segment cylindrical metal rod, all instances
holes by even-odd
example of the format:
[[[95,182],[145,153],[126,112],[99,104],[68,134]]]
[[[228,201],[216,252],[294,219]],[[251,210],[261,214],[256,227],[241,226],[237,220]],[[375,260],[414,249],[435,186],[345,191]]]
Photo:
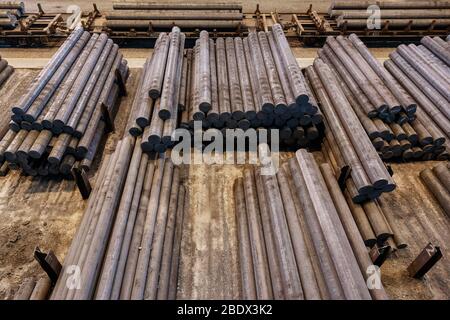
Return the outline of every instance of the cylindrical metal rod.
[[[169,49],[170,38],[167,34],[163,34],[161,41],[161,46],[159,50],[158,48],[157,55],[154,59],[155,59],[154,64],[155,67],[152,73],[149,81],[149,85],[148,89],[149,95],[152,99],[156,99],[161,96],[162,88],[164,77],[166,65],[167,57]]]
[[[174,101],[176,95],[176,91],[175,84],[177,78],[182,75],[177,73],[178,64],[183,62],[178,60],[179,56],[181,31],[178,27],[173,27],[171,32],[169,36],[169,48],[167,60],[167,66],[165,71],[163,84],[160,102],[159,109],[158,113],[162,120],[166,120],[170,118],[172,114],[176,111]]]
[[[261,219],[258,201],[253,169],[248,168],[244,170],[244,180],[243,178],[248,228],[251,248],[251,256],[253,257],[253,261],[257,298],[263,300],[272,299],[273,295],[267,260],[264,237],[262,229]]]
[[[236,20],[243,20],[243,14],[238,12],[193,12],[185,11],[187,12],[174,13],[162,11],[158,13],[149,13],[136,11],[131,13],[124,13],[108,12],[105,16],[105,20],[195,20],[229,20],[227,21]]]
[[[420,177],[437,201],[447,215],[450,216],[450,192],[448,192],[443,184],[441,184],[437,177],[433,173],[429,168],[428,168],[420,172]]]
[[[253,67],[255,68],[257,80],[259,84],[262,105],[260,107],[261,110],[267,113],[272,113],[274,109],[274,102],[268,77],[264,63],[264,59],[261,50],[258,39],[258,36],[256,32],[249,32],[248,39],[251,55],[253,62]]]
[[[435,175],[446,188],[449,193],[450,191],[450,171],[448,167],[443,163],[441,163],[439,164],[433,168],[433,171]]]
[[[36,283],[36,285],[29,299],[30,300],[46,300],[48,296],[51,286],[51,282],[49,278],[47,277],[41,277]]]
[[[302,73],[300,68],[291,50],[284,33],[283,29],[281,25],[277,23],[272,26],[272,31],[275,39],[279,47],[284,66],[287,70],[288,76],[292,91],[296,101],[299,105],[306,104],[309,100],[305,87],[306,87]]]
[[[173,243],[174,241],[171,265],[169,284],[169,289],[167,298],[170,300],[175,300],[177,295],[178,285],[178,277],[179,265],[181,249],[182,237],[184,222],[185,211],[189,212],[189,192],[187,188],[181,187],[179,196],[182,197],[184,194],[184,198],[182,198],[182,203],[179,203],[177,212],[175,233]]]
[[[156,3],[134,2],[117,2],[113,4],[113,9],[118,10],[242,10],[242,5],[235,3]]]
[[[241,120],[245,116],[241,91],[241,86],[240,86],[236,54],[233,38],[226,38],[225,43],[226,52],[229,83],[230,97],[230,105],[232,112],[232,117],[237,121]]]
[[[19,289],[14,296],[13,300],[29,300],[30,297],[34,289],[36,283],[34,279],[35,278],[29,277],[27,279],[26,277],[20,286]]]
[[[172,259],[174,245],[176,227],[178,222],[177,218],[179,215],[179,207],[184,208],[185,195],[184,188],[181,184],[176,191],[173,183],[172,187],[172,191],[170,202],[163,247],[163,252],[161,262],[161,266],[159,274],[159,280],[157,292],[157,300],[167,300],[169,291],[170,282],[171,264],[175,262]],[[178,199],[175,201],[175,196]]]
[[[223,38],[217,38],[216,43],[217,68],[218,86],[221,90],[218,90],[218,96],[220,115],[221,120],[228,120],[231,116],[230,93],[228,77],[227,66],[227,59],[225,47],[225,43]]]
[[[255,107],[253,99],[253,95],[248,70],[249,66],[247,65],[242,38],[236,37],[234,39],[239,77],[243,103],[243,111],[245,112],[245,116],[247,120],[252,120],[256,118],[256,114]]]
[[[446,64],[450,66],[450,54],[448,48],[447,50],[441,46],[429,36],[426,36],[421,39],[421,43],[431,51],[437,56],[444,61],[445,61]]]
[[[270,48],[277,71],[287,105],[291,108],[295,106],[296,104],[291,88],[290,89],[289,79],[282,60],[280,55],[278,46],[277,46],[272,32],[268,32],[266,33],[270,47]]]
[[[258,37],[263,59],[267,74],[275,107],[275,114],[281,114],[287,112],[287,102],[284,96],[283,89],[281,85],[278,73],[271,51],[267,36],[265,32],[262,31],[258,32]]]
[[[252,252],[247,221],[246,206],[243,178],[238,178],[234,184],[234,196],[239,246],[239,253],[241,269],[242,293],[242,299],[247,300],[255,300],[257,296],[253,262],[252,258]]]
[[[263,229],[264,235],[264,239],[266,247],[267,256],[270,272],[270,276],[271,280],[274,299],[280,300],[284,298],[283,286],[281,278],[279,262],[275,244],[274,239],[273,229],[271,223],[270,213],[267,205],[267,201],[262,181],[261,176],[255,173],[255,178],[258,198],[259,208],[261,216],[261,221]]]

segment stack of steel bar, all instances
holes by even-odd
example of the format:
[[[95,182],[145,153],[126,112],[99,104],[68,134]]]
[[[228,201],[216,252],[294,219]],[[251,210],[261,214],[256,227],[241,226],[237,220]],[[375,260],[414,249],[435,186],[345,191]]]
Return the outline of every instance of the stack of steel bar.
[[[18,3],[10,2],[2,2],[4,3],[0,3],[0,28],[8,29],[12,29],[16,27],[18,22],[18,18],[20,18],[24,13],[25,8],[24,7],[24,3],[22,2]]]
[[[180,126],[193,128],[195,121],[202,121],[202,128],[232,129],[239,128],[245,130],[252,128],[273,128],[280,129],[280,138],[286,145],[303,147],[320,143],[323,131],[323,117],[319,110],[287,41],[282,28],[279,24],[274,24],[271,32],[251,32],[247,38],[218,38],[215,42],[208,38],[208,33],[203,31],[187,61],[190,76],[186,80],[186,110],[182,113]]]
[[[423,150],[424,148],[432,146],[434,155],[437,155],[437,159],[449,159],[450,143],[450,44],[438,37],[432,38],[427,36],[421,39],[422,45],[417,46],[413,45],[400,45],[395,51],[390,54],[391,59],[384,62],[384,66],[390,73],[403,87],[417,103],[417,113],[418,119],[421,125],[419,129],[415,127]],[[431,159],[436,157],[432,156],[426,158]],[[414,121],[410,124],[414,127]]]
[[[14,71],[14,68],[8,64],[7,60],[3,59],[0,56],[0,87],[2,86],[5,81],[9,78]]]
[[[245,168],[243,177],[235,182],[234,190],[243,294],[242,299],[389,299],[381,283],[378,288],[369,290],[365,280],[370,276],[369,269],[373,264],[344,197],[340,190],[328,164],[323,165],[319,168],[312,154],[302,150],[298,150],[295,157],[283,164],[276,175],[263,175],[260,169]]]
[[[382,194],[377,200],[372,200],[357,195],[355,184],[352,179],[348,179],[342,184],[342,168],[345,167],[342,157],[337,149],[336,142],[331,134],[327,134],[324,140],[323,145],[322,152],[330,165],[329,169],[323,170],[325,176],[325,170],[329,173],[325,177],[335,176],[341,184],[329,183],[330,179],[326,179],[330,190],[338,189],[343,189],[343,193],[351,212],[354,221],[364,242],[367,247],[372,248],[376,246],[385,250],[393,250],[406,248],[407,244],[404,240],[395,222],[394,213],[388,204],[394,201],[390,193]]]
[[[168,35],[162,32],[158,37],[153,54],[145,63],[136,95],[133,104],[131,113],[134,120],[128,128],[131,135],[136,136],[142,135],[142,149],[146,152],[156,152],[161,153],[173,145],[171,138],[173,131],[177,128],[180,111],[185,108],[184,99],[186,88],[187,67],[186,62],[187,58],[184,55],[184,48],[185,36],[178,27],[173,27],[172,32]]]
[[[413,28],[447,28],[450,24],[450,2],[446,1],[437,1],[421,0],[419,1],[336,1],[332,3],[328,10],[330,17],[335,18],[337,22],[337,26],[341,28],[363,29],[367,29],[369,19],[379,19],[380,27],[384,29]]]
[[[176,299],[178,266],[184,212],[188,197],[180,179],[180,169],[173,165],[168,155],[161,154],[153,160],[143,153],[140,144],[140,138],[135,138],[128,135],[118,143],[116,150],[110,157],[104,160],[86,210],[74,239],[65,259],[63,267],[50,299]],[[80,267],[80,282],[71,286],[71,269],[74,265]]]
[[[383,160],[393,159],[411,160],[441,158],[447,157],[449,153],[445,151],[446,135],[435,125],[428,126],[429,116],[423,112],[422,101],[415,98],[415,94],[406,92],[402,87],[403,81],[397,81],[371,53],[356,35],[352,34],[347,39],[340,36],[335,39],[330,37],[324,47],[318,51],[319,57],[329,66],[334,77],[339,80],[341,88],[354,111],[360,120],[367,134]],[[374,112],[374,103],[396,105],[390,109],[394,112],[383,114]]]
[[[395,190],[395,184],[365,131],[356,113],[351,106],[339,84],[339,80],[334,77],[328,65],[323,62],[319,57],[314,62],[313,66],[309,66],[306,70],[306,74],[317,97],[325,117],[325,125],[327,128],[325,135],[330,137],[334,142],[334,148],[336,152],[342,160],[342,169],[346,166],[351,168],[351,178],[355,184],[355,188],[351,196],[355,199],[360,199],[359,202],[377,198],[384,192],[389,192]]]
[[[45,300],[48,298],[51,286],[51,282],[48,277],[44,276],[37,281],[32,277],[23,279],[24,280],[15,294],[12,300]]]
[[[197,29],[220,30],[235,30],[240,27],[243,19],[242,6],[237,4],[227,3],[181,3],[177,4],[163,3],[138,3],[121,2],[112,4],[115,11],[106,14],[106,28],[114,30],[126,30],[130,29],[139,30],[164,30],[171,29],[174,25],[187,30]]]
[[[450,168],[448,163],[440,163],[431,170],[430,169],[426,169],[420,172],[420,176],[422,180],[426,186],[433,195],[448,216],[450,217]]]
[[[90,167],[102,137],[115,117],[118,96],[123,93],[124,83],[128,75],[128,66],[115,44],[104,34],[92,36],[78,27],[69,37],[33,82],[30,89],[12,109],[13,114],[9,130],[0,142],[0,160],[6,159],[10,168],[21,169],[28,175],[69,175],[74,165],[87,171]]]

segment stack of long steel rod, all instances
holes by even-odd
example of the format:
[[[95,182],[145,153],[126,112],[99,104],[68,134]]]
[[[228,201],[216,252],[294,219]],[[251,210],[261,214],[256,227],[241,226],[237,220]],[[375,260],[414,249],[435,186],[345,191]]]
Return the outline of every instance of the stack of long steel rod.
[[[339,80],[342,89],[351,106],[360,120],[364,128],[383,160],[389,160],[400,159],[404,161],[413,160],[443,158],[449,154],[445,151],[446,135],[435,125],[428,126],[429,116],[423,112],[422,102],[411,95],[402,87],[403,83],[396,80],[388,71],[371,53],[355,34],[351,34],[347,39],[342,37],[329,38],[326,45],[318,51],[319,57],[329,66],[334,77]],[[403,110],[397,114],[391,119],[378,113],[382,120],[373,112],[371,96],[378,92],[378,98],[384,91],[384,96],[399,102]],[[364,78],[359,79],[354,69],[349,69],[355,61],[359,61],[361,76],[366,75],[365,80],[371,80],[367,83],[362,82]],[[351,57],[342,53],[344,48],[348,49],[348,53],[353,52],[350,63],[343,63]],[[336,54],[341,52],[341,58]]]
[[[186,78],[187,74],[186,65],[186,57],[184,57],[184,48],[185,36],[178,27],[174,27],[170,34],[161,33],[158,38],[153,54],[145,63],[131,111],[133,122],[129,125],[128,130],[133,136],[138,136],[142,134],[142,147],[145,152],[156,152],[161,153],[173,145],[171,137],[174,131],[178,126],[180,112],[185,108]]]
[[[384,62],[384,66],[390,73],[391,77],[395,78],[411,96],[417,103],[417,111],[418,119],[423,128],[417,131],[420,140],[428,137],[428,145],[433,145],[435,154],[437,154],[437,159],[449,159],[450,145],[450,49],[450,44],[438,37],[432,38],[427,36],[421,39],[422,45],[417,46],[413,45],[400,45],[395,51],[390,54],[391,59]]]
[[[45,300],[48,298],[51,287],[51,283],[50,279],[46,276],[40,278],[36,281],[34,277],[25,278],[15,294],[12,299],[15,300]]]
[[[8,65],[8,61],[0,57],[0,88],[12,74],[14,72],[14,68],[10,65]]]
[[[176,299],[178,266],[185,203],[188,197],[180,179],[180,169],[172,164],[169,156],[162,154],[152,161],[141,149],[140,140],[128,135],[118,143],[116,150],[109,158],[105,159],[99,172],[96,185],[90,198],[86,210],[74,239],[65,259],[63,268],[50,299]],[[79,283],[70,284],[72,266],[78,266],[81,270]]]
[[[229,3],[184,3],[177,4],[163,3],[140,3],[121,2],[113,4],[114,11],[106,14],[106,27],[113,30],[126,30],[130,29],[139,30],[159,30],[170,29],[175,25],[185,30],[198,29],[224,29],[235,30],[239,28],[243,20],[242,7],[241,5]]]
[[[29,90],[12,109],[13,114],[9,130],[0,142],[0,160],[6,160],[11,169],[22,169],[28,175],[70,175],[71,170],[75,165],[86,170],[90,168],[97,149],[109,123],[113,121],[117,106],[117,101],[128,75],[128,67],[117,47],[105,34],[91,35],[78,27],[69,37],[33,82]]]
[[[25,10],[23,1],[19,3],[13,2],[4,2],[0,4],[0,28],[8,29],[12,29],[16,27],[18,22],[18,18],[19,18],[23,15]]]
[[[450,217],[450,168],[448,163],[440,163],[432,169],[425,169],[419,173],[422,180],[428,189],[432,194],[437,201],[448,216]]]
[[[209,38],[207,32],[202,32],[192,52],[188,57],[187,65],[190,72],[187,81],[186,110],[182,113],[180,126],[193,128],[195,121],[202,121],[202,128],[232,129],[239,128],[245,130],[252,128],[275,128],[281,130],[280,135],[282,141],[289,145],[307,146],[321,140],[323,117],[319,110],[287,41],[282,28],[279,24],[274,24],[271,32],[250,33],[247,38],[218,38],[215,42]]]
[[[306,70],[306,74],[321,106],[322,111],[325,117],[326,134],[333,139],[336,152],[342,160],[342,167],[346,166],[351,168],[351,177],[355,185],[356,192],[351,196],[364,200],[377,198],[384,192],[389,192],[395,190],[395,184],[387,169],[366,133],[356,113],[351,106],[339,84],[338,80],[333,75],[328,65],[323,62],[319,57],[314,62],[313,66],[309,66]]]
[[[407,28],[424,28],[432,26],[434,27],[445,28],[450,25],[450,3],[447,1],[426,1],[361,1],[357,2],[351,1],[336,1],[332,3],[328,10],[330,17],[335,18],[337,22],[337,26],[343,28],[345,27],[354,29],[357,28],[366,29],[369,18],[375,18],[380,19],[380,28],[389,29]],[[375,8],[380,9],[379,16]]]
[[[343,186],[333,183],[329,183],[330,179],[326,179],[330,192],[337,192],[333,189],[343,189],[343,193],[351,212],[354,221],[366,247],[371,248],[375,246],[380,247],[384,247],[391,251],[407,247],[407,244],[403,238],[395,222],[395,214],[388,204],[394,201],[391,194],[387,193],[381,195],[378,199],[372,200],[358,194],[353,180],[350,178],[345,181]],[[330,166],[331,172],[328,168],[326,171],[334,176],[338,179],[341,178],[342,170],[344,165],[336,146],[336,142],[331,134],[327,134],[323,143],[322,152]]]
[[[367,269],[373,264],[347,204],[328,165],[318,166],[311,154],[302,149],[296,152],[296,156],[283,164],[276,175],[262,175],[260,169],[246,168],[243,177],[235,182],[234,190],[239,246],[242,286],[242,299],[388,299],[382,285],[377,289],[369,290],[365,281],[368,276]]]

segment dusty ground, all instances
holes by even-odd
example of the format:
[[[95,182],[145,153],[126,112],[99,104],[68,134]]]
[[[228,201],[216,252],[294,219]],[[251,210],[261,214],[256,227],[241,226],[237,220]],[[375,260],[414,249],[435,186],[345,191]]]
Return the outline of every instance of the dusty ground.
[[[191,198],[190,211],[187,216],[183,235],[178,298],[230,299],[239,298],[240,282],[236,240],[236,227],[234,215],[234,205],[231,195],[234,179],[243,174],[240,166],[213,166],[197,165],[184,171]],[[24,277],[41,275],[41,270],[31,256],[36,245],[45,251],[52,248],[62,261],[82,215],[85,205],[71,181],[52,181],[22,177],[16,173],[0,179],[0,299],[7,297],[16,289]],[[385,286],[391,297],[395,299],[450,299],[450,267],[448,257],[450,253],[450,221],[420,181],[418,174],[424,168],[434,166],[433,162],[393,165],[398,188],[392,195],[391,203],[397,214],[396,219],[409,245],[407,249],[398,252],[382,266],[382,274]],[[408,265],[429,241],[441,246],[444,257],[432,271],[422,280],[415,280],[408,277],[405,270]],[[7,117],[8,107],[16,101],[28,86],[31,76],[38,71],[20,70],[0,89],[0,119]],[[133,68],[127,85],[129,92],[128,97],[123,98],[116,124],[117,132],[107,138],[104,154],[111,153],[123,131],[140,71]],[[127,53],[132,60],[146,58],[142,51]],[[11,49],[1,56],[15,55]],[[102,160],[98,156],[97,164]]]

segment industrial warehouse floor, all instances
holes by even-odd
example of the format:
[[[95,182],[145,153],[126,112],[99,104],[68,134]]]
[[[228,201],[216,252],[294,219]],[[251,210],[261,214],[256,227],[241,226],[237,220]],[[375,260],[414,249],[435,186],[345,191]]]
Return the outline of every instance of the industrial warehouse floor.
[[[242,174],[242,166],[214,166],[198,165],[183,169],[183,175],[191,197],[189,214],[185,217],[179,278],[178,298],[193,299],[228,299],[239,298],[241,285],[232,189],[235,178]],[[82,200],[73,182],[24,177],[15,172],[0,180],[0,299],[9,297],[25,277],[43,274],[33,258],[34,247],[39,246],[43,251],[53,250],[62,262],[83,213],[86,203]],[[409,246],[395,253],[382,267],[382,280],[391,298],[398,299],[450,299],[450,220],[441,209],[421,182],[418,175],[422,169],[434,166],[435,161],[406,164],[393,164],[394,177],[398,187],[392,195],[392,207],[397,215],[397,222]],[[55,49],[1,49],[0,54],[16,67],[20,67],[0,90],[0,121],[8,121],[10,106],[16,102],[27,89],[31,80],[38,72],[38,68],[51,56]],[[149,50],[128,50],[122,51],[133,69],[127,84],[128,96],[123,98],[116,122],[116,132],[108,137],[103,151],[98,154],[97,165],[105,154],[111,153],[123,132],[140,72],[138,67],[149,54]],[[408,277],[406,268],[429,241],[441,247],[444,257],[427,275],[424,280],[416,280]],[[315,56],[315,49],[295,48],[297,57],[302,57],[301,64],[308,63]],[[376,53],[382,60],[390,49],[377,49]],[[322,154],[316,153],[318,160]],[[91,180],[94,185],[95,176]]]

